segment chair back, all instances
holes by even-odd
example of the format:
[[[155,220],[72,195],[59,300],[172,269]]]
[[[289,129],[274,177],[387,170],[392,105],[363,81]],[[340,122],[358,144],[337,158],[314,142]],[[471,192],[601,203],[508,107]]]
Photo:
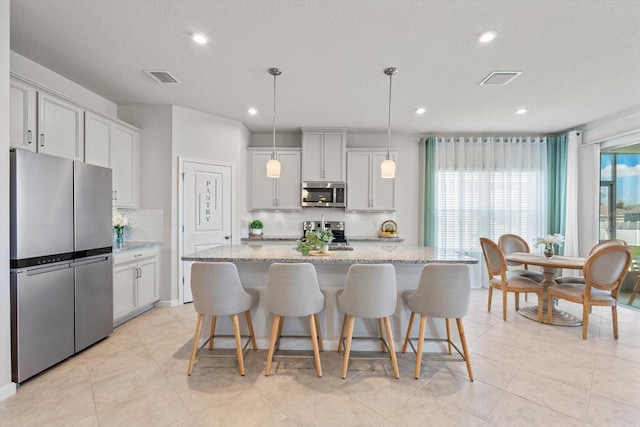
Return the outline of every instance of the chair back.
[[[482,249],[490,280],[497,276],[501,277],[503,281],[506,280],[506,260],[503,253],[498,245],[490,239],[486,238],[480,238],[480,242]]]
[[[396,311],[397,291],[395,268],[390,264],[352,264],[349,269],[344,290],[338,298],[338,306],[344,313],[361,318],[381,318],[390,316]]]
[[[266,292],[268,305],[271,312],[278,315],[300,317],[318,313],[324,309],[325,297],[320,290],[315,267],[310,263],[274,263],[269,266],[267,291]]]
[[[240,313],[249,309],[252,303],[252,298],[242,287],[236,266],[232,263],[224,262],[207,263],[197,262],[191,266],[191,285],[194,307],[198,314],[221,316]]]
[[[517,235],[513,234],[505,234],[501,235],[498,241],[498,245],[502,251],[502,252],[506,254],[516,252],[530,253],[530,248],[526,241],[521,237]],[[521,263],[509,261],[506,263],[511,266],[516,266],[521,265]]]
[[[471,275],[469,266],[464,264],[427,264],[423,268],[417,289],[407,299],[407,304],[412,311],[429,317],[444,318],[463,318],[468,312],[469,308]]]
[[[606,291],[610,291],[613,297],[616,298],[621,284],[630,265],[632,257],[631,251],[627,245],[615,245],[613,246],[607,246],[598,250],[588,258],[585,264],[584,271],[586,286],[595,288]]]
[[[594,245],[591,249],[589,253],[589,255],[591,255],[603,248],[611,246],[619,245],[626,246],[627,244],[624,240],[618,239],[608,239],[610,240],[605,240],[598,243]]]

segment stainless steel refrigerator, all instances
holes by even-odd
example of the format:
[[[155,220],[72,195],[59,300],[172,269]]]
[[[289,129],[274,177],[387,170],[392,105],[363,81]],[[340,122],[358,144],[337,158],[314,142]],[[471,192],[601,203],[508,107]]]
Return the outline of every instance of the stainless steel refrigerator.
[[[112,236],[112,170],[58,157],[17,149],[10,152],[10,272],[12,367],[12,380],[19,383],[76,353],[107,336],[113,331]]]

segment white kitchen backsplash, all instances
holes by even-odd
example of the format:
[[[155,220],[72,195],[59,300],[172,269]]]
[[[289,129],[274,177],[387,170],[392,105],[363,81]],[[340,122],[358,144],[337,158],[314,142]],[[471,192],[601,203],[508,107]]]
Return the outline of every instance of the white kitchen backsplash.
[[[133,226],[125,228],[124,237],[124,241],[159,242],[163,241],[163,209],[117,209],[113,211],[127,216],[133,222]]]
[[[260,219],[264,225],[263,233],[267,236],[289,236],[300,237],[302,233],[302,221],[320,221],[323,213],[325,221],[345,221],[345,232],[347,237],[375,237],[383,222],[387,220],[395,220],[395,213],[391,212],[376,213],[348,212],[338,209],[309,208],[299,212],[272,212],[268,211],[256,212],[247,211],[241,218],[241,237],[247,237],[250,222],[255,219]],[[402,224],[398,224],[398,232],[401,237],[403,232]]]

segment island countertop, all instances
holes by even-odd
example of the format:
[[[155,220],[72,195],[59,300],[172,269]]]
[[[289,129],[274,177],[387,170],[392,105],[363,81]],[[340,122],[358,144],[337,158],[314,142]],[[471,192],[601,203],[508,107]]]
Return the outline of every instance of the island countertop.
[[[356,263],[371,264],[379,264],[383,263],[400,264],[453,263],[478,264],[478,259],[453,252],[440,250],[436,248],[418,246],[412,247],[396,246],[392,247],[362,246],[354,245],[354,250],[335,251],[327,255],[304,256],[295,250],[293,244],[263,245],[256,246],[248,245],[225,245],[182,256],[183,261],[256,263],[291,262],[310,262],[316,264],[352,264]]]

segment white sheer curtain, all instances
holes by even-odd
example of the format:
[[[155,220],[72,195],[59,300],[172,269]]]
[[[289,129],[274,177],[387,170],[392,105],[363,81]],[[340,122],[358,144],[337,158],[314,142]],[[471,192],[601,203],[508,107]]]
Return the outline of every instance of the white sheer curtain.
[[[546,214],[547,210],[546,187],[547,150],[545,138],[508,138],[467,137],[463,138],[436,138],[436,246],[442,249],[464,252],[481,260],[474,276],[474,286],[487,286],[488,279],[479,243],[479,237],[487,237],[496,241],[501,234],[512,233],[520,235],[532,245],[533,238],[546,234]]]

